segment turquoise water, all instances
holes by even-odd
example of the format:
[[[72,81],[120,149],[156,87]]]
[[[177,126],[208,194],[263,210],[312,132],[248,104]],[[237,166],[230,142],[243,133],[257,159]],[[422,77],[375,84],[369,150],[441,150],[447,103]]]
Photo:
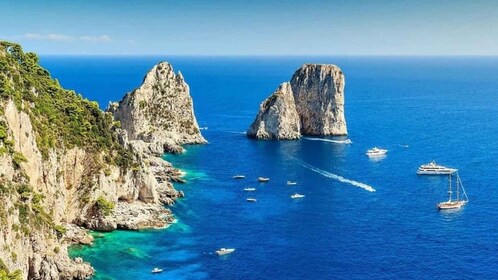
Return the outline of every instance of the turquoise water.
[[[498,232],[494,229],[498,222],[496,175],[498,160],[498,58],[374,57],[290,57],[216,58],[173,57],[168,59],[185,77],[191,88],[197,118],[209,143],[202,146],[188,146],[185,155],[166,155],[166,159],[187,172],[188,183],[175,185],[187,195],[172,208],[178,221],[165,230],[137,232],[116,231],[97,238],[94,246],[73,248],[71,254],[92,262],[97,270],[96,279],[391,279],[439,279],[493,279],[498,277]],[[310,62],[337,63],[346,74],[346,118],[352,144],[339,144],[321,139],[302,139],[298,141],[258,141],[247,139],[243,133],[253,120],[260,102],[282,82],[287,81],[300,64]],[[43,57],[42,62],[64,86],[75,89],[104,106],[111,100],[117,100],[127,91],[139,85],[146,70],[162,58],[155,57],[130,58],[110,57]],[[460,211],[438,212],[435,205],[446,198],[446,180],[440,177],[417,176],[415,172],[418,166],[434,159],[443,164],[458,168],[471,202]],[[389,150],[387,157],[379,161],[369,160],[363,153],[375,145]],[[247,203],[243,187],[255,186],[258,203]],[[221,257],[212,253],[221,247],[237,248],[233,254]],[[305,199],[293,200],[289,196],[296,191],[305,195]],[[258,176],[271,177],[266,185],[255,182]],[[164,273],[154,275],[149,272],[154,267],[164,268]],[[232,180],[234,174],[246,174],[246,180]],[[298,186],[286,186],[286,180],[298,181]]]

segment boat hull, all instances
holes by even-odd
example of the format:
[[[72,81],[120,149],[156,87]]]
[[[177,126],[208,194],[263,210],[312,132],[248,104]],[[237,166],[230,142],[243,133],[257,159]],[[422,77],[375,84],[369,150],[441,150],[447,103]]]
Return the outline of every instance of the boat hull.
[[[453,169],[449,170],[439,171],[432,171],[418,170],[417,173],[419,175],[449,175],[454,173],[458,171],[459,170]]]
[[[466,201],[453,201],[449,202],[443,202],[438,204],[437,206],[439,210],[445,210],[458,209],[465,205],[466,203]]]

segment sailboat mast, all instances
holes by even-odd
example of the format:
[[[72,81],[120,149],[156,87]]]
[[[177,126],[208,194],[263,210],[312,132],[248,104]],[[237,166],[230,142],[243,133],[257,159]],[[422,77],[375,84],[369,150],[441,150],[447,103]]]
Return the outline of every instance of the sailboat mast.
[[[457,197],[457,201],[461,200],[459,198],[459,191],[460,183],[459,185],[460,179],[458,173],[456,175],[457,179],[456,177],[456,185],[457,189],[456,190],[457,194],[456,192]]]
[[[449,188],[448,192],[449,196],[449,200],[451,203],[452,199],[452,191],[451,180],[452,174],[449,174],[448,182],[449,184]]]

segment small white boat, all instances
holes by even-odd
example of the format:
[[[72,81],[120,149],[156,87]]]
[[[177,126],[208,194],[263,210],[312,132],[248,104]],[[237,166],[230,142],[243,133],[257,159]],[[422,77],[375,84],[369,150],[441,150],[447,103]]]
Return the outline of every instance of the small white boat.
[[[247,198],[246,200],[249,202],[256,202],[257,201],[256,198]]]
[[[244,191],[249,192],[256,191],[256,188],[247,187],[249,188],[244,188]]]
[[[153,273],[160,273],[164,270],[156,267],[150,272]]]
[[[457,173],[456,174],[456,198],[457,199],[453,200],[452,195],[453,191],[452,190],[452,182],[451,177],[452,179],[453,174],[449,174],[448,179],[448,194],[449,196],[448,201],[442,202],[437,205],[438,209],[441,210],[445,210],[458,209],[465,205],[468,201],[469,201],[462,183]]]
[[[237,175],[233,176],[233,179],[244,179],[245,177],[245,175]]]
[[[452,174],[458,171],[458,169],[450,168],[436,164],[436,161],[429,162],[431,163],[421,165],[417,170],[417,174],[422,175],[445,175]]]
[[[388,151],[389,150],[383,149],[379,149],[381,148],[374,147],[374,148],[367,150],[366,155],[370,157],[377,157],[385,155]]]
[[[292,199],[303,198],[306,196],[301,194],[295,193],[292,195],[291,196]]]
[[[297,182],[289,181],[287,181],[287,185],[297,185]]]
[[[271,179],[270,178],[262,177],[258,177],[258,181],[261,182],[267,182]]]
[[[234,252],[236,250],[232,248],[222,248],[214,252],[216,253],[216,254],[220,256],[223,255],[229,254]]]

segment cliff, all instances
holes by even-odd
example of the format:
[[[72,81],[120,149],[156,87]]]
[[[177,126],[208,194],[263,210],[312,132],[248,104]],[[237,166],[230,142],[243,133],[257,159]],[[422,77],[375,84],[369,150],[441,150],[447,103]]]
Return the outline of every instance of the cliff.
[[[179,153],[183,151],[180,145],[189,143],[198,144],[207,142],[201,134],[193,110],[193,104],[189,88],[181,73],[175,74],[172,66],[166,62],[161,62],[153,67],[146,75],[141,86],[128,94],[119,102],[111,103],[107,110],[114,115],[115,120],[120,122],[123,129],[127,132],[127,136],[130,141],[141,140],[149,144],[150,151],[157,154],[161,154],[165,151]]]
[[[303,135],[346,135],[347,131],[344,113],[344,89],[345,81],[344,76],[340,68],[334,65],[316,64],[305,64],[295,72],[285,89],[285,94],[281,94],[282,86],[261,104],[259,112],[255,120],[247,131],[247,136],[261,139],[296,139]]]
[[[259,113],[250,128],[248,134],[260,139],[298,139],[300,136],[300,119],[295,104],[294,98],[290,84],[287,82],[280,85],[278,89],[268,98],[261,104]]]
[[[96,103],[89,101],[72,91],[63,89],[38,62],[37,56],[32,53],[24,53],[19,45],[0,41],[0,200],[0,278],[7,274],[12,279],[84,279],[93,275],[93,268],[81,259],[69,259],[66,248],[73,243],[91,244],[92,240],[84,228],[106,231],[117,229],[135,229],[164,227],[173,220],[171,212],[162,205],[172,203],[184,194],[173,189],[171,181],[181,181],[181,173],[165,161],[149,152],[150,143],[140,140],[129,141],[128,135],[134,136],[137,130],[128,132],[120,128],[119,122],[114,121],[112,114],[102,112]],[[175,143],[201,142],[202,138],[191,138],[175,135]],[[191,100],[183,99],[176,102],[177,108],[187,109],[192,107]],[[174,79],[181,83],[182,77]],[[121,113],[126,116],[126,109]]]

